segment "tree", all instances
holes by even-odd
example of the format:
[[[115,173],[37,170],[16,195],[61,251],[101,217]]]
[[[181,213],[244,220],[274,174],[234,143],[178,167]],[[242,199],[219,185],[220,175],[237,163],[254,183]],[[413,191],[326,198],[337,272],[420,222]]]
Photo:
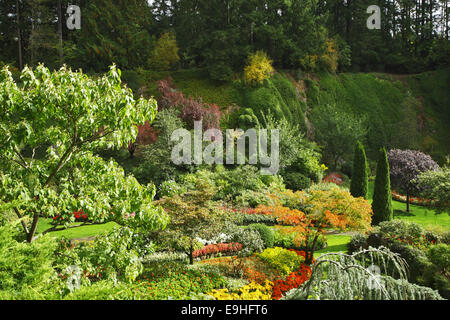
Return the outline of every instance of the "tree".
[[[450,212],[450,167],[445,167],[440,170],[436,171],[427,171],[422,173],[418,176],[417,181],[418,185],[421,190],[421,196],[426,198],[432,200],[432,206],[436,209],[436,213]]]
[[[258,51],[249,57],[249,64],[245,67],[244,72],[244,82],[249,85],[256,85],[261,84],[264,80],[269,78],[273,74],[274,70],[272,66],[273,61],[269,59],[266,53],[262,51]]]
[[[194,261],[193,253],[198,243],[197,238],[210,239],[218,234],[218,232],[223,229],[225,225],[226,217],[219,209],[212,207],[211,201],[215,192],[211,185],[204,181],[197,181],[196,190],[187,192],[181,195],[175,195],[171,197],[165,197],[156,203],[161,206],[167,211],[170,217],[170,223],[160,236],[167,236],[173,242],[175,242],[174,246],[181,248],[188,254],[191,265]]]
[[[335,169],[337,168],[341,159],[347,154],[351,154],[351,146],[355,145],[356,141],[364,136],[367,130],[365,129],[364,119],[360,119],[353,115],[339,110],[334,106],[328,104],[313,110],[310,118],[314,126],[316,141],[324,147],[324,156],[329,158],[330,162],[333,162]]]
[[[373,214],[372,224],[376,225],[384,221],[389,221],[393,219],[392,197],[391,192],[389,169],[389,164],[385,148],[381,148],[379,151],[379,155],[377,165],[376,176],[372,206]]]
[[[410,212],[410,196],[418,194],[420,190],[417,185],[416,180],[420,173],[431,170],[438,170],[439,166],[430,156],[419,151],[393,149],[388,152],[390,171],[390,178],[393,185],[400,190],[397,191],[405,192],[407,198],[406,202],[407,212]]]
[[[156,113],[156,100],[134,99],[131,90],[121,85],[120,72],[114,65],[105,76],[92,79],[80,72],[75,72],[65,67],[51,73],[48,68],[40,65],[34,70],[25,67],[21,74],[21,83],[16,83],[6,66],[0,73],[0,166],[0,199],[6,203],[19,199],[25,202],[13,208],[19,218],[32,217],[31,226],[22,219],[22,225],[29,242],[33,241],[39,219],[43,216],[56,218],[83,209],[95,222],[114,221],[151,230],[164,227],[167,223],[167,217],[160,208],[153,206],[152,199],[155,194],[154,188],[141,186],[133,177],[126,177],[122,169],[113,163],[107,163],[91,153],[99,147],[121,147],[137,137],[137,129],[134,124],[153,120]],[[135,212],[135,219],[129,221],[125,215]]]
[[[357,197],[362,197],[367,200],[368,196],[368,167],[367,160],[363,144],[358,140],[355,150],[353,164],[352,176],[350,190],[352,196]]]
[[[149,59],[149,65],[156,70],[168,70],[177,63],[179,62],[180,58],[178,54],[179,49],[177,45],[176,39],[174,34],[170,32],[165,32],[167,33],[163,33],[157,41],[155,46]]]

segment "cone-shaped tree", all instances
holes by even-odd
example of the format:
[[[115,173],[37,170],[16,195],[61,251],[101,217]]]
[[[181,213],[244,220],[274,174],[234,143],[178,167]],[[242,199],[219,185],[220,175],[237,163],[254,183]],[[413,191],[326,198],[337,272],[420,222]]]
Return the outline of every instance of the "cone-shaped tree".
[[[368,166],[364,146],[359,140],[356,145],[354,156],[353,165],[352,177],[351,182],[350,191],[353,197],[362,197],[367,200],[368,196]]]
[[[377,164],[376,178],[375,182],[373,199],[372,206],[373,214],[372,224],[375,225],[379,224],[380,222],[392,220],[393,218],[392,199],[391,194],[390,181],[389,164],[385,148],[381,148],[379,152],[379,156]]]

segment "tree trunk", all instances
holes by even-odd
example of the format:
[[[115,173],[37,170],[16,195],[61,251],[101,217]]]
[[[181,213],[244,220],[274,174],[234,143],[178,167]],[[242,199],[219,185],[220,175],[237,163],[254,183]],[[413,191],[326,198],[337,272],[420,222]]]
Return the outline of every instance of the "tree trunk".
[[[22,42],[21,37],[20,18],[19,0],[16,0],[16,18],[17,26],[18,44],[18,50],[19,66],[21,72],[23,68],[22,47],[21,42]]]
[[[409,192],[407,189],[406,196],[406,202],[407,210],[406,210],[409,214],[410,210],[410,197]]]
[[[193,243],[191,242],[190,246],[189,257],[189,261],[190,265],[193,265],[194,264],[193,257]]]

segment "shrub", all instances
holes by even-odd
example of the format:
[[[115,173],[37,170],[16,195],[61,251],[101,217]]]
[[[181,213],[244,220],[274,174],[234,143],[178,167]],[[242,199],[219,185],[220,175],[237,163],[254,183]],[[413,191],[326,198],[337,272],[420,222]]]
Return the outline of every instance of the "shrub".
[[[379,152],[377,167],[376,176],[372,206],[373,212],[374,213],[372,221],[373,224],[376,225],[384,221],[389,221],[393,219],[393,213],[391,193],[389,166],[386,151],[383,147]]]
[[[267,226],[263,224],[252,224],[248,227],[259,232],[261,238],[264,242],[265,248],[272,248],[274,244],[274,233],[272,229]]]
[[[358,141],[355,150],[353,164],[352,176],[350,189],[350,193],[355,197],[362,197],[366,199],[368,198],[368,167],[367,160],[365,152],[364,147],[361,142]]]
[[[273,283],[267,280],[264,285],[259,284],[255,282],[251,282],[251,283],[231,292],[226,288],[224,289],[214,290],[208,293],[208,295],[213,297],[217,300],[271,300]]]
[[[236,242],[242,244],[243,248],[241,252],[240,250],[239,256],[247,256],[252,254],[255,252],[262,252],[264,249],[264,242],[261,238],[261,236],[259,232],[253,229],[236,227],[232,227],[226,232],[231,235],[231,241]]]
[[[282,274],[284,275],[288,275],[295,270],[297,270],[306,259],[293,251],[278,247],[274,248],[268,248],[258,255],[260,258]]]
[[[174,34],[169,32],[166,32],[161,35],[157,41],[154,49],[151,54],[148,62],[151,67],[156,70],[169,70],[171,66],[175,65],[180,59],[178,53],[179,49],[177,45],[176,38]]]
[[[295,172],[287,172],[283,174],[283,178],[285,182],[287,188],[291,189],[292,190],[303,190],[309,188],[311,185],[311,179],[307,177],[301,173]]]
[[[427,256],[431,263],[425,267],[423,275],[420,279],[420,283],[427,286],[437,289],[444,298],[449,299],[450,297],[450,280],[448,274],[450,266],[450,246],[445,244],[440,244],[431,247],[428,251]]]
[[[273,61],[269,59],[266,53],[262,51],[258,51],[249,57],[249,64],[245,67],[244,72],[244,82],[249,85],[257,85],[262,83],[266,79],[270,78],[270,77],[274,71],[272,64]]]
[[[0,297],[7,299],[36,299],[49,298],[57,295],[57,283],[56,272],[53,267],[55,260],[55,252],[57,245],[56,241],[48,235],[37,238],[33,243],[26,243],[19,240],[20,230],[17,222],[0,227]]]
[[[357,252],[368,247],[367,240],[368,242],[368,238],[366,235],[358,233],[352,237],[348,246],[348,253],[351,254],[355,252]]]

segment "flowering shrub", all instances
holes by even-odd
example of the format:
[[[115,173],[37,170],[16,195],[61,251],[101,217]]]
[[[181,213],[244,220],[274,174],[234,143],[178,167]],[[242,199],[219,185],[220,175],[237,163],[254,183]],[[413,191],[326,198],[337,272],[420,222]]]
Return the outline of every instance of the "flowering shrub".
[[[274,281],[272,296],[272,299],[277,300],[281,299],[284,294],[292,289],[300,287],[303,283],[307,281],[311,275],[311,271],[310,266],[302,265],[300,270],[293,272],[284,280],[281,279]]]
[[[213,255],[213,254],[222,253],[234,253],[242,250],[242,245],[238,243],[221,243],[217,244],[214,244],[208,245],[201,249],[193,252],[193,257],[196,258]]]
[[[88,216],[83,210],[79,210],[81,211],[70,212],[67,214],[63,214],[53,217],[53,224],[61,225],[67,222],[87,222],[88,220]]]
[[[333,173],[327,176],[323,179],[323,182],[332,183],[333,183],[340,186],[341,185],[343,184],[343,177],[341,174],[337,173]]]
[[[267,263],[272,267],[278,270],[281,274],[285,275],[289,275],[293,271],[300,267],[301,264],[305,261],[305,257],[298,254],[294,251],[278,247],[273,248],[268,248],[258,255],[261,259]]]
[[[267,280],[263,285],[253,282],[238,289],[230,293],[228,289],[213,290],[207,294],[211,296],[218,300],[271,300],[272,294],[272,289],[273,283]]]

